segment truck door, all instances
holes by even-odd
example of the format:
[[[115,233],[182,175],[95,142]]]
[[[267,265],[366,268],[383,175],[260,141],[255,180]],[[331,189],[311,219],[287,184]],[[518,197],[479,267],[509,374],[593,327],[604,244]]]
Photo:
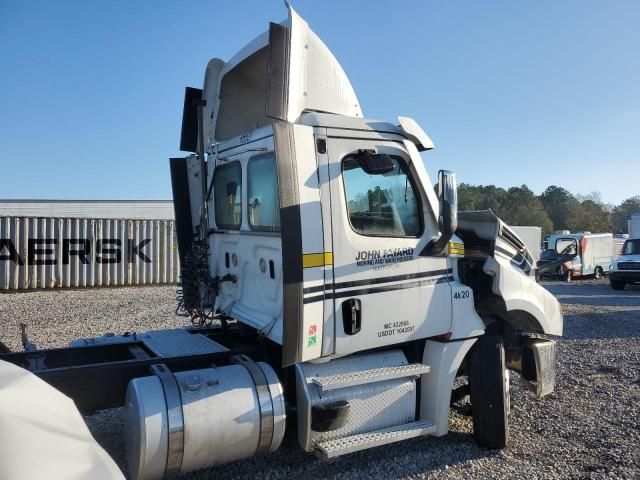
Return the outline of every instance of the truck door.
[[[447,333],[451,326],[451,273],[445,256],[419,256],[422,249],[438,232],[434,213],[422,185],[431,188],[428,178],[420,178],[402,144],[397,142],[329,138],[327,142],[327,155],[330,189],[333,254],[333,281],[324,295],[333,297],[335,312],[335,354],[342,355],[371,348]],[[358,152],[368,151],[387,155],[392,162],[384,173],[367,173],[362,167]]]
[[[215,310],[228,315],[256,329],[266,337],[276,342],[282,342],[282,262],[276,167],[273,138],[270,127],[254,132],[254,141],[248,133],[247,140],[221,153],[218,162],[210,173],[213,187],[209,205],[210,237],[211,242],[209,259],[211,276],[222,278],[230,277],[234,280],[222,282],[215,298]]]

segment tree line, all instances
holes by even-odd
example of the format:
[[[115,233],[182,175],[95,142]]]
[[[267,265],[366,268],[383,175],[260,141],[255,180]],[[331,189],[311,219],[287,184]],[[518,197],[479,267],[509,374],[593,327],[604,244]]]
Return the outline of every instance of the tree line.
[[[536,195],[525,185],[506,189],[492,185],[485,186],[462,183],[458,189],[458,209],[462,211],[491,209],[497,216],[510,225],[521,225],[540,226],[544,235],[556,230],[585,231],[596,233],[608,232],[617,233],[627,233],[627,218],[631,213],[640,212],[640,195],[630,197],[618,205],[605,204],[597,191],[586,195],[574,194],[563,188],[555,185],[549,186],[541,195]]]

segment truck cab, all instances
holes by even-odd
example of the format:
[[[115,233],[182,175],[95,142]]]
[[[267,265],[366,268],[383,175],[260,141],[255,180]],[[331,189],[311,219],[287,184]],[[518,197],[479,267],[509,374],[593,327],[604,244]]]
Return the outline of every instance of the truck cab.
[[[640,283],[640,238],[633,238],[625,240],[621,253],[610,266],[609,271],[609,278],[612,289],[617,290],[623,290],[627,284]]]
[[[220,143],[208,172],[213,192],[209,200],[209,270],[212,277],[235,279],[220,283],[212,311],[247,324],[283,348],[283,366],[320,358],[334,358],[373,348],[452,332],[453,292],[465,299],[456,308],[469,310],[465,318],[467,333],[482,332],[483,324],[472,309],[471,289],[454,278],[455,262],[462,254],[461,245],[445,244],[443,250],[430,252],[426,247],[438,237],[438,200],[430,187],[430,180],[415,145],[400,126],[322,113],[303,113],[293,125],[273,124]]]

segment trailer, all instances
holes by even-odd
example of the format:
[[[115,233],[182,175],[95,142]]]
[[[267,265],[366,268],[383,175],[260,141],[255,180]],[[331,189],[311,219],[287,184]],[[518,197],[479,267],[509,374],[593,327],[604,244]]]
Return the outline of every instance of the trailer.
[[[458,212],[455,173],[443,170],[437,173],[438,192],[420,153],[434,149],[434,143],[414,119],[401,116],[394,124],[365,118],[351,83],[332,53],[289,5],[287,21],[269,24],[269,29],[227,61],[212,59],[206,68],[203,89],[186,88],[180,149],[190,154],[170,161],[181,272],[180,310],[191,318],[192,327],[79,339],[66,348],[37,351],[25,338],[26,351],[0,354],[0,372],[8,362],[46,383],[55,393],[70,396],[83,414],[123,405],[128,473],[133,480],[173,479],[178,474],[276,451],[288,435],[304,450],[325,460],[411,438],[446,435],[451,407],[472,416],[475,442],[487,448],[504,448],[509,438],[510,371],[517,372],[524,386],[540,397],[553,392],[555,380],[555,336],[562,335],[563,319],[558,301],[534,280],[535,263],[521,237],[490,211]],[[29,444],[29,428],[0,453],[0,477],[12,479],[22,461],[22,478],[75,465],[109,465],[105,456],[69,448],[37,465],[23,462]],[[65,430],[56,425],[56,445],[65,446]],[[48,425],[33,403],[33,415]],[[45,388],[37,398],[46,403]],[[18,383],[0,386],[19,390]]]
[[[542,254],[541,259],[538,263],[538,267],[546,270],[545,275],[561,278],[568,282],[575,278],[585,276],[592,276],[597,279],[602,277],[608,270],[614,256],[614,246],[613,235],[609,233],[593,234],[589,232],[563,233],[550,235],[547,242],[548,247]],[[564,261],[551,271],[548,264],[557,260],[564,253],[572,254],[569,260]]]
[[[629,237],[629,234],[613,234],[613,240],[612,257],[615,258],[621,254],[623,250],[624,244]]]

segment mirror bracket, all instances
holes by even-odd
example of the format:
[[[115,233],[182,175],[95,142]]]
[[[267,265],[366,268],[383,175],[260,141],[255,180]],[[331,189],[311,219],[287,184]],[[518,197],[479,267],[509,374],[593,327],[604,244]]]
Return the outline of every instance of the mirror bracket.
[[[420,253],[420,256],[430,256],[441,255],[446,249],[450,240],[454,234],[457,228],[457,189],[455,175],[452,171],[440,170],[438,174],[439,198],[439,214],[438,218],[439,236],[431,240]]]

